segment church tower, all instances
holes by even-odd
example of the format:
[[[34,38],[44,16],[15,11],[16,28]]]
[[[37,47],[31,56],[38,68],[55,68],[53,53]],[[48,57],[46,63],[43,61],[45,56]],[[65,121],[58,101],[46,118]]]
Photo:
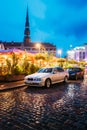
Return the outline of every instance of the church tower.
[[[26,19],[25,25],[24,36],[24,44],[28,44],[30,41],[30,31],[29,27],[30,27],[29,23],[28,12],[28,8],[27,6]]]

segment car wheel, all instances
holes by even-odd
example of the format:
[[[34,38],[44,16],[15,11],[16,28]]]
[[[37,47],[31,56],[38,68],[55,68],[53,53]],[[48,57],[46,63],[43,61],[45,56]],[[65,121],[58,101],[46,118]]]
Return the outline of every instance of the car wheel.
[[[65,75],[64,82],[65,83],[67,83],[68,79],[67,75],[66,77]]]
[[[83,76],[82,74],[81,79],[84,79],[84,75]]]
[[[46,79],[45,83],[45,87],[48,88],[52,87],[51,86],[51,80],[50,79]]]

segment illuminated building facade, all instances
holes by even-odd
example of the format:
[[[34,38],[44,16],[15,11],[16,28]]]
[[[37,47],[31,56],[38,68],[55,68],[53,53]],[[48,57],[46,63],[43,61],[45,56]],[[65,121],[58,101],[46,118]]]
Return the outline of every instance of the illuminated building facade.
[[[76,47],[73,49],[68,51],[67,54],[67,59],[70,60],[83,61],[87,61],[87,43],[86,43],[82,46]]]
[[[0,43],[0,50],[5,50],[3,43]]]

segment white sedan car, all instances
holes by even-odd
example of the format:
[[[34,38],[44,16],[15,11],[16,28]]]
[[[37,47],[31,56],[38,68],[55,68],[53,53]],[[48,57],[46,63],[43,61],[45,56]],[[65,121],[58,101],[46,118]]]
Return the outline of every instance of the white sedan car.
[[[63,70],[63,68],[59,67],[50,67],[46,68],[43,68],[41,69],[37,72],[33,74],[31,74],[27,76],[25,76],[24,80],[25,84],[27,84],[29,86],[40,86],[38,87],[46,86],[47,88],[51,87],[51,85],[56,83],[63,82],[67,82],[67,81],[69,77],[69,76],[68,72]]]

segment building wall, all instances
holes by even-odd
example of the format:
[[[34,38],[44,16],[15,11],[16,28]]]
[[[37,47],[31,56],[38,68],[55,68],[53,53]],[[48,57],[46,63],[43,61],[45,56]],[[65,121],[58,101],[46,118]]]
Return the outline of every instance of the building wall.
[[[5,50],[4,44],[2,43],[0,43],[0,50]]]
[[[76,47],[73,49],[68,51],[67,55],[67,59],[70,60],[72,59],[78,61],[87,61],[87,45],[83,45],[85,46]]]
[[[34,43],[30,43],[29,45],[23,45],[22,43],[10,42],[11,43],[6,42],[8,43],[3,43],[4,47],[6,50],[9,49],[15,48],[18,49],[25,50],[31,53],[35,53],[33,54],[38,53],[40,53],[38,52],[42,53],[46,52],[51,53],[54,55],[56,55],[56,46],[55,46],[51,44],[49,44],[49,45],[45,43],[45,47],[43,43],[41,45],[40,49],[36,47],[36,43],[32,44]]]

